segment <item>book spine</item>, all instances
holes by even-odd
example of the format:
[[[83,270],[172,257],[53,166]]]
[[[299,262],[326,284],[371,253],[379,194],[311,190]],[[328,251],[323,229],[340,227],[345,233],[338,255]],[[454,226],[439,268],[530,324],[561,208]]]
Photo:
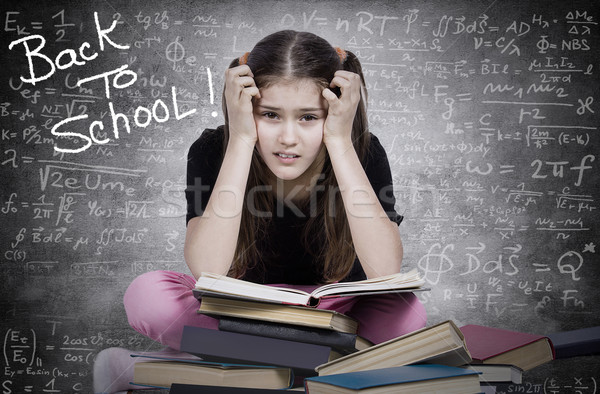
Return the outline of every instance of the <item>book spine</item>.
[[[188,326],[184,326],[180,350],[197,355],[206,361],[269,365],[291,368],[297,375],[306,376],[312,376],[316,374],[314,368],[319,365],[328,361],[332,353],[330,347],[296,342],[292,341],[215,330]]]
[[[299,326],[264,322],[256,320],[220,317],[219,322],[219,330],[288,340],[330,347],[343,354],[349,354],[357,351],[356,346],[356,335],[334,331],[315,328],[307,328]]]
[[[551,338],[545,337],[546,340],[551,350],[552,355],[552,359],[555,360],[557,358],[556,355],[556,350],[554,346],[554,345],[550,339]]]
[[[311,296],[308,301],[307,305],[305,306],[313,308],[317,308],[320,303],[321,299],[320,298],[316,298]]]
[[[583,356],[600,354],[600,341],[584,341],[586,342],[573,344],[553,345],[555,350],[555,359],[559,359],[579,356]]]

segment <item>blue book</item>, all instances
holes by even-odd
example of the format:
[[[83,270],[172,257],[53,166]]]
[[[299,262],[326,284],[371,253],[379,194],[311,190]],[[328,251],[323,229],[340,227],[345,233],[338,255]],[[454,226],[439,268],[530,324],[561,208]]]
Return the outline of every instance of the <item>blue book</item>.
[[[479,377],[479,373],[461,368],[435,364],[421,364],[395,367],[314,377],[305,379],[306,393],[313,394],[330,393],[334,385],[336,393],[360,393],[381,392],[384,387],[386,392],[396,392],[422,394],[430,393],[461,394],[472,394],[481,392]]]
[[[561,358],[600,354],[600,326],[586,328],[556,333],[547,336],[554,346],[556,359]]]

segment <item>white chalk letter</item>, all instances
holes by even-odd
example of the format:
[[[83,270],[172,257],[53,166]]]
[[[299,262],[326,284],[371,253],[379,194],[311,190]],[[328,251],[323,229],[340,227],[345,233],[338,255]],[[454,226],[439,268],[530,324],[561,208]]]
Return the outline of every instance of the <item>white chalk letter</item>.
[[[118,125],[117,123],[118,119],[122,119],[124,123],[125,129],[125,130],[129,135],[131,131],[128,117],[122,113],[116,113],[112,102],[109,102],[109,108],[111,115],[113,126],[113,133],[115,137],[115,139],[119,139],[119,134]]]
[[[63,125],[74,121],[79,120],[85,119],[89,116],[86,114],[64,119],[59,122],[51,128],[51,133],[56,136],[63,137],[69,137],[69,136],[83,139],[83,140],[87,141],[87,144],[80,148],[76,149],[63,149],[56,146],[54,147],[55,151],[63,153],[78,153],[84,151],[89,148],[92,144],[92,140],[87,136],[79,133],[71,132],[59,132],[57,129]]]
[[[40,35],[32,35],[14,41],[9,44],[9,50],[12,50],[13,46],[14,46],[22,42],[26,50],[26,55],[28,59],[29,69],[31,78],[27,79],[21,76],[20,78],[23,82],[28,83],[35,85],[36,82],[42,81],[48,78],[53,75],[56,69],[54,64],[50,58],[43,54],[38,52],[45,46],[46,41],[44,37]],[[50,66],[51,70],[46,75],[40,77],[36,77],[34,71],[33,63],[32,59],[34,56],[42,59],[46,61]],[[30,49],[27,41],[34,39],[39,39],[41,42],[39,46],[32,51]]]
[[[109,28],[104,30],[101,29],[98,18],[98,13],[94,11],[94,18],[99,40],[100,47],[101,51],[104,51],[104,40],[106,40],[109,44],[118,49],[128,49],[131,47],[128,45],[120,45],[115,43],[108,37],[108,33],[111,33],[114,29],[118,21],[114,20]]]
[[[192,109],[182,114],[179,113],[179,109],[177,103],[176,94],[176,90],[175,86],[172,86],[172,96],[176,120],[179,120],[184,118],[195,113],[197,109]]]

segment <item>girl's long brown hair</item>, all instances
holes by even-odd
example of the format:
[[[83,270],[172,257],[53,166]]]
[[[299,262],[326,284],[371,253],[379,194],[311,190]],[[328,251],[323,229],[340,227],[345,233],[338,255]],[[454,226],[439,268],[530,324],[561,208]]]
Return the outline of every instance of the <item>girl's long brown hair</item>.
[[[337,70],[347,70],[360,75],[363,88],[353,124],[352,133],[353,146],[363,165],[370,140],[366,111],[366,94],[365,83],[361,65],[358,59],[352,52],[346,51],[347,57],[343,64],[335,49],[324,39],[311,33],[283,30],[272,34],[260,40],[248,55],[247,64],[252,71],[256,85],[260,90],[281,82],[290,82],[306,79],[312,80],[322,87],[327,87]],[[356,256],[342,199],[330,160],[327,154],[318,186],[324,191],[317,196],[316,210],[308,214],[309,218],[303,232],[303,244],[320,264],[323,282],[333,282],[343,279],[351,271]],[[252,159],[246,192],[252,189],[253,203],[253,210],[248,209],[248,198],[244,198],[244,206],[235,254],[229,275],[235,277],[243,277],[247,269],[263,264],[257,245],[266,241],[271,218],[264,215],[256,215],[255,212],[274,212],[275,200],[273,193],[256,187],[269,184],[270,171],[255,149]],[[227,147],[229,136],[229,126],[226,101],[223,93],[222,103],[225,120],[223,153]],[[230,63],[229,69],[239,65],[239,58]],[[304,208],[309,204],[306,200]]]

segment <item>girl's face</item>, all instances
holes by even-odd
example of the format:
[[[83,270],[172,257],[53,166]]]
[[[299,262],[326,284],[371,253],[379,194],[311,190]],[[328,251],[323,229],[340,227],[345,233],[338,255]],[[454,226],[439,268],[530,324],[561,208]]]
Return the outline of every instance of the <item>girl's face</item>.
[[[328,104],[321,94],[321,90],[315,82],[308,80],[301,80],[296,82],[276,84],[260,90],[261,98],[254,100],[254,115],[257,131],[258,140],[256,146],[259,153],[271,172],[278,178],[285,181],[299,180],[306,177],[311,177],[321,171],[326,152],[323,142],[323,133],[325,121],[327,116]]]

